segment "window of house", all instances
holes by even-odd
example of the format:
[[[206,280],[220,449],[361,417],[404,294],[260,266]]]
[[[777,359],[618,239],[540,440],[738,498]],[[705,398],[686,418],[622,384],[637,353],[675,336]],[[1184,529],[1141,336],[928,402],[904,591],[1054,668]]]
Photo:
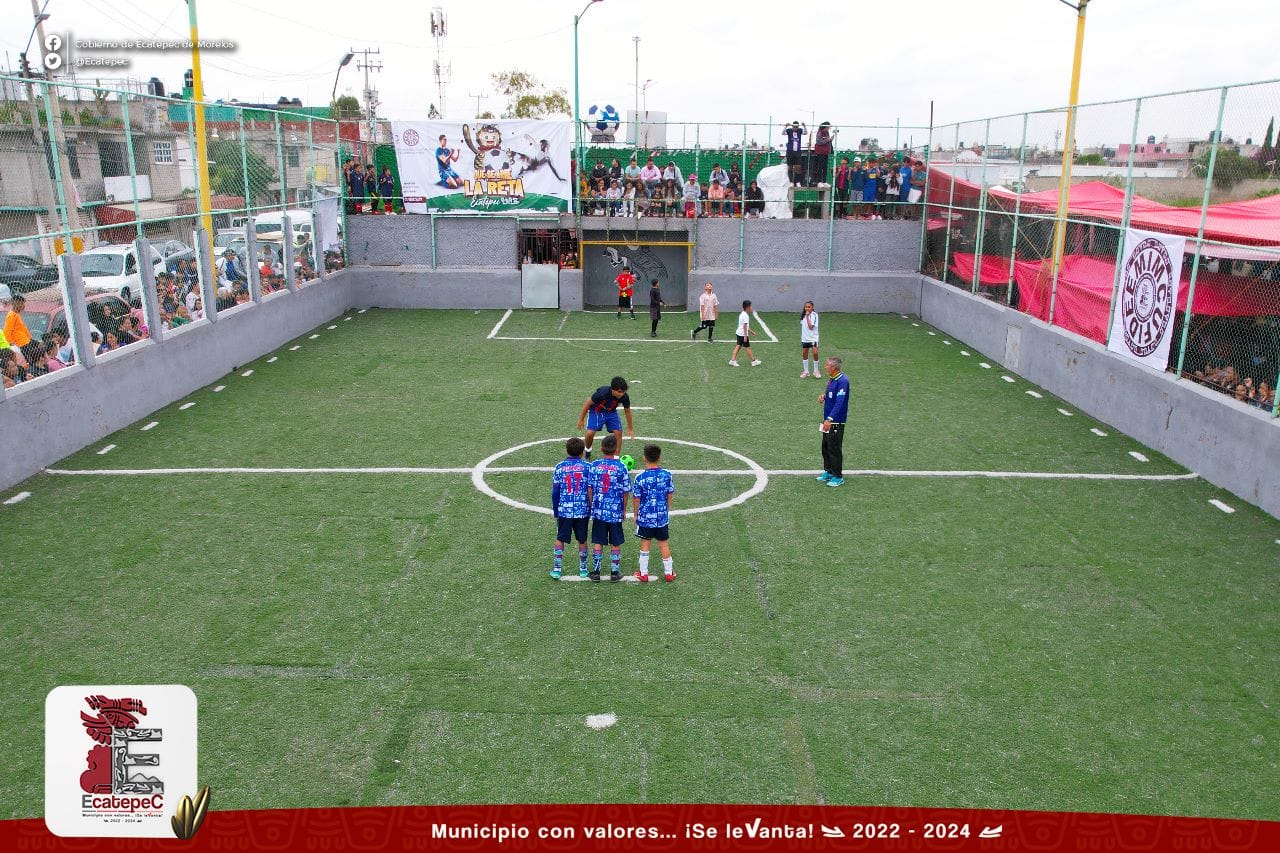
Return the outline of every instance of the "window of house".
[[[153,162],[157,164],[171,164],[174,162],[173,157],[173,146],[171,141],[153,141]]]
[[[294,147],[290,147],[286,149],[286,161],[288,167],[298,167],[300,164],[300,153],[298,148]]]

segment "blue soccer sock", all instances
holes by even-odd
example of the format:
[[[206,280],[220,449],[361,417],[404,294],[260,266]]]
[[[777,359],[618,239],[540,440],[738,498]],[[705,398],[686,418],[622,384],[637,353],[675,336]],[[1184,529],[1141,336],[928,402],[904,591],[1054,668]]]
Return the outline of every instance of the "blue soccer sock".
[[[560,572],[563,567],[563,559],[564,551],[563,546],[556,545],[553,550],[553,568],[556,572]]]
[[[601,572],[603,553],[599,550],[593,551],[593,570],[597,573]]]
[[[587,570],[588,560],[588,549],[586,545],[582,544],[579,549],[579,568],[580,572],[584,572]]]
[[[620,572],[620,557],[621,551],[619,547],[611,547],[610,552],[610,566],[611,574],[615,574]]]

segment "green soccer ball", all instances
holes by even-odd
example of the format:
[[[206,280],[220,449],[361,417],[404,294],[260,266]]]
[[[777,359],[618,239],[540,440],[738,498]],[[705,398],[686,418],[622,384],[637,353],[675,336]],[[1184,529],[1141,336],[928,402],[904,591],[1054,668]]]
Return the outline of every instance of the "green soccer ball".
[[[620,461],[628,471],[634,470],[636,466],[636,459],[630,455],[624,455],[620,457]]]

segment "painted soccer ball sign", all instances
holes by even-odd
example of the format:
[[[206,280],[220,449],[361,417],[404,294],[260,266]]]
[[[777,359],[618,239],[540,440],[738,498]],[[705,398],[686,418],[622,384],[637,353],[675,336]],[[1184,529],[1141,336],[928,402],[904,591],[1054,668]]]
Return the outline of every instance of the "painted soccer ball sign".
[[[1119,287],[1108,348],[1140,361],[1155,369],[1163,371],[1167,362],[1176,305],[1184,240],[1168,235],[1129,231],[1126,235]]]

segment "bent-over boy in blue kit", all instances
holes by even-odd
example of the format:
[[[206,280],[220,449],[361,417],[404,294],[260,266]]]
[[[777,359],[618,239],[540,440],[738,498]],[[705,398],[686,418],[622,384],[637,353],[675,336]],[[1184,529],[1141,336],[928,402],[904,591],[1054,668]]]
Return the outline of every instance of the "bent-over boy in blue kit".
[[[663,566],[664,580],[670,582],[676,579],[669,544],[669,520],[671,497],[675,490],[671,473],[661,467],[661,451],[657,444],[649,444],[644,447],[643,454],[647,468],[637,476],[633,484],[632,498],[637,526],[637,536],[640,540],[639,569],[634,575],[640,582],[646,582],[650,579],[648,569],[650,541],[656,539],[659,544]]]
[[[554,468],[551,496],[552,509],[557,522],[557,533],[553,554],[553,568],[550,574],[553,579],[559,579],[562,573],[564,546],[576,538],[579,544],[579,576],[585,579],[588,575],[587,560],[588,548],[587,539],[589,511],[589,468],[582,458],[584,443],[581,438],[573,437],[566,442],[567,457]]]
[[[591,496],[593,562],[589,576],[592,581],[600,581],[604,545],[610,545],[610,582],[621,581],[620,562],[620,548],[624,540],[622,524],[624,518],[626,497],[632,491],[629,471],[616,457],[618,442],[614,435],[606,435],[601,445],[605,458],[591,463],[589,484]]]

